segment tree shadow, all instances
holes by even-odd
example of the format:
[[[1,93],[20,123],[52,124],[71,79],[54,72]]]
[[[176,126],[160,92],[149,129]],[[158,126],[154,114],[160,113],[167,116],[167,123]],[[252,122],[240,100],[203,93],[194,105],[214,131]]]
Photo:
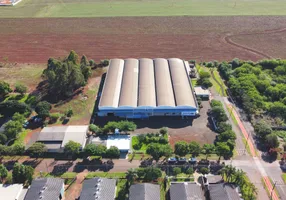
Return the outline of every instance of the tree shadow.
[[[8,171],[12,170],[15,164],[19,162],[16,160],[11,160],[9,161],[8,161],[3,164],[6,168]]]
[[[32,160],[27,160],[22,163],[22,164],[32,166],[34,168],[36,168],[42,161],[42,159],[34,159]]]
[[[277,159],[278,154],[276,153],[269,154],[268,152],[263,152],[261,156],[262,159],[266,162],[271,163],[276,161]]]
[[[51,174],[55,176],[59,176],[63,174],[69,170],[69,169],[73,164],[73,162],[71,161],[69,161],[63,164],[61,164],[55,165],[51,173]]]

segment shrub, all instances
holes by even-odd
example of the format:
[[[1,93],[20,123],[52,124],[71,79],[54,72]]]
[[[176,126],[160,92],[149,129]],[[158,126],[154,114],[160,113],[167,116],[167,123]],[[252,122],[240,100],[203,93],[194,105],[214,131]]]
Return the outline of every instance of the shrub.
[[[15,92],[20,93],[22,95],[26,93],[28,89],[27,86],[23,85],[25,84],[17,83],[15,86]]]
[[[59,113],[52,113],[49,115],[50,121],[50,123],[56,123],[59,118],[60,118],[61,114]]]
[[[200,170],[200,174],[201,173],[204,175],[209,173],[209,169],[205,167],[201,167],[203,168],[200,168],[199,172]]]
[[[103,67],[105,67],[109,65],[109,60],[108,60],[104,59],[106,60],[101,60],[100,63]]]
[[[109,158],[119,158],[120,156],[120,152],[118,148],[114,146],[111,146],[110,148],[106,150],[106,157]]]
[[[43,101],[39,102],[36,106],[35,110],[38,115],[43,118],[44,118],[48,117],[50,113],[49,112],[51,109],[52,108],[51,104],[46,101]]]
[[[168,143],[168,139],[164,138],[165,137],[160,137],[158,141],[160,144],[167,144]]]
[[[181,168],[177,167],[174,167],[173,170],[174,175],[176,176],[181,173]]]
[[[194,169],[191,167],[187,169],[185,173],[189,175],[192,175],[194,173]]]
[[[90,124],[89,126],[89,130],[94,133],[101,133],[101,129],[97,126],[93,124]]]
[[[164,135],[168,133],[168,128],[166,127],[162,127],[159,131],[160,134]]]

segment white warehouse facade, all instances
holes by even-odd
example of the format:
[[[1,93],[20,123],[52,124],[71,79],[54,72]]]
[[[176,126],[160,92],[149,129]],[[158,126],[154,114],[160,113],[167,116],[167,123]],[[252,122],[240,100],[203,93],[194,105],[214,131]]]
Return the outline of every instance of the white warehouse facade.
[[[196,116],[198,113],[198,106],[190,80],[188,76],[188,64],[187,62],[177,58],[165,59],[161,58],[151,59],[144,58],[140,59],[111,59],[100,98],[97,116],[117,116],[127,118],[147,118],[151,116]]]

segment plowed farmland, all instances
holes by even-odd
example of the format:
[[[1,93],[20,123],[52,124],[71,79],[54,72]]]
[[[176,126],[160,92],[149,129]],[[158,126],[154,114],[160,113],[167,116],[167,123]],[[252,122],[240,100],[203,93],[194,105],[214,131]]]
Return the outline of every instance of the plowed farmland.
[[[231,17],[128,17],[106,18],[48,18],[26,19],[0,19],[0,47],[1,57],[4,57],[11,62],[34,63],[45,63],[49,57],[61,57],[66,55],[72,49],[80,54],[84,54],[95,60],[118,57],[122,58],[133,57],[137,58],[142,57],[177,57],[185,59],[208,60],[229,60],[235,57],[248,60],[258,60],[264,58],[268,54],[272,57],[282,57],[285,44],[284,32],[275,35],[275,40],[271,38],[272,30],[286,28],[286,17]],[[255,37],[257,32],[270,31],[269,33],[259,34],[259,39]],[[235,45],[226,40],[227,36],[230,40],[243,45]],[[253,40],[246,36],[245,33],[252,33]],[[268,47],[275,49],[272,52]],[[252,48],[245,48],[249,45]]]

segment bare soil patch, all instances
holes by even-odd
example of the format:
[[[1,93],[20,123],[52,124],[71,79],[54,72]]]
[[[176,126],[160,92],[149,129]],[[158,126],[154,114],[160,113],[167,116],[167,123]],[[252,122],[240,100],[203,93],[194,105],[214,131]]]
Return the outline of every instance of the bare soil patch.
[[[38,63],[46,63],[49,57],[61,57],[66,55],[72,49],[81,54],[85,54],[90,58],[97,60],[101,59],[118,57],[122,58],[133,57],[137,58],[142,57],[177,57],[185,59],[208,60],[230,60],[236,57],[248,60],[257,60],[264,57],[226,43],[223,39],[227,34],[231,34],[279,29],[286,27],[286,17],[282,16],[277,17],[273,16],[257,17],[229,17],[127,17],[105,18],[49,18],[33,19],[0,19],[1,38],[0,43],[0,52],[3,52],[1,56],[6,56],[11,61],[15,62]],[[277,45],[276,41],[270,40],[257,40],[256,45],[258,49],[263,46],[267,47]],[[285,41],[282,34],[277,36],[277,40],[283,41],[275,48],[283,49]],[[273,57],[279,56],[283,50],[271,51]],[[242,37],[240,42],[249,43],[247,37]]]

